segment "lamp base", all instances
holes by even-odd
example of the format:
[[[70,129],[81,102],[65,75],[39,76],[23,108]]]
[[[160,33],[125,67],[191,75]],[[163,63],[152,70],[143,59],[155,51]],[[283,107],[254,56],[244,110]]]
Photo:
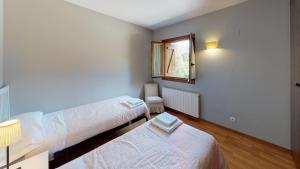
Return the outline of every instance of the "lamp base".
[[[6,147],[7,153],[6,151],[7,157],[7,162],[6,169],[9,169],[9,146]]]

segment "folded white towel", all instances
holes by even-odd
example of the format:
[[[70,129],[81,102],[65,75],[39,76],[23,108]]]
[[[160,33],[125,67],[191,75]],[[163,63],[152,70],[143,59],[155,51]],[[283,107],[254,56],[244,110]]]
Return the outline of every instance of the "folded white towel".
[[[178,127],[182,124],[184,123],[179,119],[177,119],[175,123],[173,125],[169,126],[164,125],[162,124],[154,118],[154,119],[151,120],[151,124],[152,124],[162,130],[170,134],[171,133]]]
[[[131,98],[126,100],[129,104],[133,105],[137,105],[143,103],[144,101],[140,99],[136,98]]]
[[[127,101],[120,101],[120,105],[121,104],[129,108],[130,109],[137,107],[143,104],[143,102],[142,102],[138,104],[133,105],[128,103]]]
[[[177,117],[170,114],[166,112],[163,113],[155,117],[158,121],[167,126],[171,126],[173,124],[177,121]]]

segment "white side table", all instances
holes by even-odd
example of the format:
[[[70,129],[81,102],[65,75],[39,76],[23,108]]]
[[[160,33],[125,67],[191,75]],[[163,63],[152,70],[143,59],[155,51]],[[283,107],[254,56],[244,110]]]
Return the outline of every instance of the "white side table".
[[[48,152],[48,151],[41,153],[32,157],[19,162],[14,164],[9,167],[9,169],[49,169]],[[4,168],[6,169],[6,167]]]

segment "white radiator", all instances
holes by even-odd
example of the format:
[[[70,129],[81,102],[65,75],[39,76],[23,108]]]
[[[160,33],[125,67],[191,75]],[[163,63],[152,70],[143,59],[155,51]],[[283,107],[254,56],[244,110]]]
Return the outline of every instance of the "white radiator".
[[[163,96],[165,106],[167,107],[178,111],[189,115],[194,117],[198,118],[200,117],[199,108],[199,96],[201,96],[197,93],[190,92],[178,90],[176,89],[167,88],[163,87],[162,90],[162,98]]]

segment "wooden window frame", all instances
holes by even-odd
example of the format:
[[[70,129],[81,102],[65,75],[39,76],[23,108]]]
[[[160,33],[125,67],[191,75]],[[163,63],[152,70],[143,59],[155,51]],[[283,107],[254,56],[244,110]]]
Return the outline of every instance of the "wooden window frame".
[[[173,38],[162,40],[163,46],[163,62],[161,63],[165,64],[166,63],[165,50],[165,45],[163,44],[168,43],[172,43],[185,40],[190,40],[191,33],[187,35],[181,36]],[[162,79],[165,80],[179,82],[184,83],[195,84],[195,79],[188,80],[190,79],[186,78],[182,78],[176,77],[166,76],[167,68],[166,66],[162,66],[164,67],[163,74],[163,75]],[[194,45],[195,43],[195,34],[192,34],[192,38]]]

